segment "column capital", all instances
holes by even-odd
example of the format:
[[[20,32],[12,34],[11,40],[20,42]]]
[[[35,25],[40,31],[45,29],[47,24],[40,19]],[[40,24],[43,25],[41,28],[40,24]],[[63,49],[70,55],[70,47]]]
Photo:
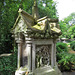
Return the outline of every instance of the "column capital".
[[[18,39],[17,41],[16,39],[16,43],[21,44],[19,43],[23,43],[23,40],[22,39]]]

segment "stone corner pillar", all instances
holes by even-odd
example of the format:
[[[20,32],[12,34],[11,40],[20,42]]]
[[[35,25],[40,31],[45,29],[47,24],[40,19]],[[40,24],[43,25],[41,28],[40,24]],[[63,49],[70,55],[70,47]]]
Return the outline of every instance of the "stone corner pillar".
[[[37,45],[33,44],[32,47],[33,45],[32,54],[32,71],[36,70],[35,69],[35,61],[36,55],[35,46]]]
[[[52,42],[51,49],[51,66],[54,67],[54,44]]]
[[[18,56],[17,67],[19,69],[21,65],[21,57],[22,45],[22,40],[20,39],[21,40],[17,40],[16,42],[18,45]]]
[[[53,41],[54,45],[54,66],[56,66],[56,46],[57,40],[55,40]]]

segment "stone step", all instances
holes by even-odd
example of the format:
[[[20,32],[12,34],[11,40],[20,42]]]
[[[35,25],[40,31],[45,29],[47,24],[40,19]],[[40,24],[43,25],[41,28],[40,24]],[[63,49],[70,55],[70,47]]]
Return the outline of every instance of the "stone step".
[[[38,68],[34,71],[34,75],[56,75],[54,74],[55,70],[50,66],[46,66],[44,67]]]
[[[56,67],[57,68],[53,68],[50,66],[43,66],[45,67],[38,68],[33,72],[34,74],[32,75],[62,75],[58,68]]]

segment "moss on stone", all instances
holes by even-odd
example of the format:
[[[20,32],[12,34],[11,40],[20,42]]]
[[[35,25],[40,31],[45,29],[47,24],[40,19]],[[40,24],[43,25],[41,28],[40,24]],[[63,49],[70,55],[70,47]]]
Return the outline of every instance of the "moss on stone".
[[[45,26],[43,25],[37,24],[32,27],[35,28],[39,30],[44,30]]]
[[[60,33],[61,31],[61,30],[55,27],[51,29],[53,31],[57,33]]]

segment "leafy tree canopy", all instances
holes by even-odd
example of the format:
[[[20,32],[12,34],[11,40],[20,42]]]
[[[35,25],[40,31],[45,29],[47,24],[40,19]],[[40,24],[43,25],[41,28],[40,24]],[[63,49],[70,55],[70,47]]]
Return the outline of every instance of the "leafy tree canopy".
[[[75,13],[70,14],[67,18],[65,18],[62,22],[62,20],[59,22],[60,28],[62,32],[61,38],[62,37],[71,38],[75,38],[75,32],[74,34],[75,30],[75,25],[74,27],[75,23]]]
[[[69,25],[71,25],[69,26],[75,25],[75,13],[71,13],[68,17],[64,19],[64,22]]]

